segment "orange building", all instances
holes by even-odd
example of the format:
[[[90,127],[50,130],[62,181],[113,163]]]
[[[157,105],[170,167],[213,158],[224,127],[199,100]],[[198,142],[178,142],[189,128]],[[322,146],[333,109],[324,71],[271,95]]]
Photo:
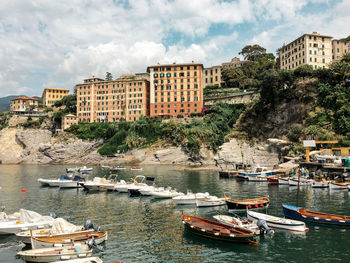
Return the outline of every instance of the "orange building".
[[[203,106],[203,92],[202,79],[203,65],[195,63],[181,64],[174,64],[149,66],[147,70],[150,74],[150,117],[163,117],[167,116],[174,117],[178,115],[188,116],[192,113],[201,113]]]
[[[94,76],[88,79],[85,79],[83,84],[76,84],[77,98],[77,116],[79,122],[106,122],[129,121],[134,121],[138,119],[142,116],[149,116],[149,82],[144,74],[126,74],[115,80],[107,81]]]
[[[71,125],[79,123],[78,122],[77,116],[70,114],[67,115],[65,115],[62,119],[61,123],[61,127],[63,130],[68,129]]]
[[[40,101],[39,99],[30,97],[22,96],[23,97],[18,97],[11,100],[10,111],[13,112],[21,112],[37,110],[39,101]]]

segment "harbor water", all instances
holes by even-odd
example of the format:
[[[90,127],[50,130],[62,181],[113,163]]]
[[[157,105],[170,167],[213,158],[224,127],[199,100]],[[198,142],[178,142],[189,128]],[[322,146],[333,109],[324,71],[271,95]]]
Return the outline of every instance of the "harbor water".
[[[81,190],[40,187],[37,178],[55,178],[64,173],[67,166],[55,165],[0,165],[0,205],[6,207],[7,213],[15,212],[21,208],[33,210],[43,215],[47,215],[52,212],[74,224],[83,224],[86,219],[91,219],[103,229],[108,231],[108,240],[103,244],[104,251],[95,253],[106,262],[255,262],[350,262],[350,228],[328,227],[306,224],[311,229],[306,233],[295,233],[276,229],[274,236],[259,237],[259,247],[242,244],[234,244],[212,241],[197,237],[185,232],[181,219],[181,213],[213,219],[214,214],[229,214],[225,206],[209,208],[196,208],[192,206],[176,206],[171,199],[160,200],[149,197],[131,197],[127,194],[112,192],[87,193]],[[155,183],[159,186],[171,186],[185,193],[189,189],[195,192],[206,192],[221,197],[225,193],[237,200],[269,195],[271,201],[267,213],[278,216],[283,216],[281,203],[296,205],[297,190],[295,187],[272,185],[267,183],[241,182],[234,179],[220,179],[216,171],[186,171],[176,166],[146,166],[142,171],[132,171],[128,168],[119,172],[118,180],[132,178],[139,174],[155,177]],[[346,190],[313,189],[309,187],[301,187],[299,195],[299,204],[310,210],[337,214],[350,215],[350,193]],[[22,248],[14,236],[0,236],[0,262],[23,262],[15,258],[16,252]],[[99,167],[95,167],[89,178],[106,175],[107,171]]]

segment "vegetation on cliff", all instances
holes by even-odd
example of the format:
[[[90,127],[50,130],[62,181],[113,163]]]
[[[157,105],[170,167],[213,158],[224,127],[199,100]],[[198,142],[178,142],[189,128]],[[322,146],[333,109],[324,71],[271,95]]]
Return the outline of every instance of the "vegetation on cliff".
[[[189,121],[169,120],[152,119],[147,117],[142,117],[138,120],[133,122],[105,123],[81,123],[72,126],[67,130],[82,139],[103,139],[105,142],[98,152],[103,155],[112,155],[116,153],[125,152],[131,149],[149,146],[157,142],[167,143],[176,146],[180,146],[194,158],[198,157],[200,150],[202,144],[215,152],[224,141],[225,136],[230,132],[234,124],[244,109],[244,105],[217,104],[210,107],[207,114],[202,118],[194,118]]]

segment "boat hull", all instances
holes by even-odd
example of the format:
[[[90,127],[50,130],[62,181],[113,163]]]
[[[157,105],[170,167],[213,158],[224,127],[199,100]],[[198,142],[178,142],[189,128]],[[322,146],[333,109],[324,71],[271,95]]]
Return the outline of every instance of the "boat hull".
[[[43,229],[52,227],[52,221],[45,221],[36,223],[32,223],[16,224],[16,221],[12,220],[12,221],[5,222],[1,222],[0,225],[0,235],[4,235],[17,234],[17,233],[30,230]]]
[[[319,213],[315,212],[317,214],[315,215],[319,214],[322,215],[322,218],[319,216],[309,216],[305,215],[298,211],[298,210],[303,208],[302,207],[298,207],[282,204],[284,215],[287,217],[299,220],[313,223],[318,224],[330,225],[343,226],[349,227],[350,225],[350,219],[347,220],[343,218],[345,216],[327,214],[323,213]],[[341,219],[335,219],[335,217],[339,217]]]
[[[210,200],[200,199],[196,199],[196,206],[199,207],[208,207],[221,206],[226,204],[225,200],[224,199],[220,200]]]
[[[101,263],[103,262],[100,258],[96,257],[90,257],[88,258],[80,259],[66,260],[63,262],[68,263]],[[62,261],[54,261],[56,262],[51,262],[54,263],[62,263]]]
[[[330,189],[335,190],[344,190],[348,189],[348,184],[343,184],[337,183],[339,184],[334,183],[330,183],[329,186]]]
[[[329,186],[329,184],[328,183],[320,182],[314,182],[316,181],[312,182],[311,187],[314,188],[328,188]]]
[[[262,209],[268,207],[270,199],[266,197],[261,197],[263,198],[249,199],[244,200],[230,201],[230,200],[226,198],[226,204],[229,210],[241,210]]]

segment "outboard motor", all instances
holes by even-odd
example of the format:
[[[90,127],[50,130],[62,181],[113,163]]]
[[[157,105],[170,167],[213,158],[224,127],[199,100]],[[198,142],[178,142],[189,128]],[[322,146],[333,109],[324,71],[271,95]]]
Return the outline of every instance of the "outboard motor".
[[[90,220],[86,220],[86,222],[84,224],[84,229],[86,230],[93,229],[93,225],[92,220],[88,219]]]
[[[51,217],[54,219],[58,218],[57,217],[55,213],[56,212],[50,212],[49,215]]]
[[[93,249],[96,249],[100,251],[104,251],[104,248],[101,246],[96,244],[95,240],[94,239],[94,238],[90,239],[89,239],[87,244],[88,244],[89,247]]]
[[[269,228],[265,220],[261,219],[260,218],[257,222],[257,226],[259,227],[261,235],[262,234],[266,232],[267,235],[271,235],[275,232],[273,230]]]

